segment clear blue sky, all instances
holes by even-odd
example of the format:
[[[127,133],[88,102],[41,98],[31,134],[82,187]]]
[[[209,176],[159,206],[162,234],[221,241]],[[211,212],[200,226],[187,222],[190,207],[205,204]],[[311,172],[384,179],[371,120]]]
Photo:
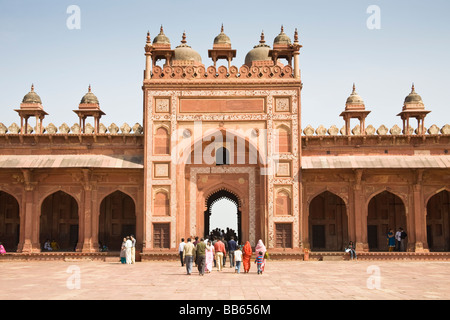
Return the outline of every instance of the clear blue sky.
[[[310,1],[288,0],[281,2],[261,1],[151,0],[109,1],[47,0],[36,1],[12,0],[0,0],[0,121],[8,126],[13,122],[19,123],[18,114],[12,110],[18,108],[23,97],[34,83],[36,91],[42,98],[44,107],[49,114],[44,121],[45,126],[52,122],[58,127],[64,122],[70,126],[78,120],[74,112],[90,83],[106,115],[102,119],[104,125],[142,122],[142,82],[145,59],[143,51],[147,30],[154,39],[162,25],[174,48],[180,43],[182,32],[186,31],[188,43],[201,54],[203,61],[207,66],[213,64],[207,55],[222,23],[238,54],[232,64],[241,67],[246,54],[259,40],[260,31],[264,30],[267,42],[271,45],[282,24],[286,33],[293,38],[294,29],[298,27],[302,49],[300,59],[304,88],[302,94],[302,127],[310,124],[315,128],[322,124],[327,128],[333,124],[341,127],[344,121],[339,117],[354,82],[368,109],[372,111],[366,122],[375,126],[401,124],[398,114],[413,82],[430,112],[425,122],[426,127],[435,124],[441,127],[450,121],[448,87],[450,40],[450,2],[446,0],[417,1],[413,0],[378,0]],[[70,15],[66,11],[69,5],[78,5],[81,10],[81,30],[69,30],[65,23]],[[370,5],[378,5],[381,10],[381,30],[370,30],[365,23],[370,16],[366,11]]]

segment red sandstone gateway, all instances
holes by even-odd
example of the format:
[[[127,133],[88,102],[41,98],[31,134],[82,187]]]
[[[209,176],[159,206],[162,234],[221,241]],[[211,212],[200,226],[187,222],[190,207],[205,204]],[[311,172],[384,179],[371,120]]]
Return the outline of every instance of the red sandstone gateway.
[[[258,44],[246,54],[244,66],[231,65],[237,54],[223,28],[208,53],[214,65],[204,65],[199,54],[189,46],[185,33],[179,45],[174,48],[162,29],[152,42],[148,33],[145,48],[146,64],[143,83],[143,124],[104,125],[99,121],[104,113],[90,87],[75,112],[80,120],[72,126],[49,124],[44,128],[43,120],[47,114],[34,88],[25,96],[18,112],[21,119],[20,126],[0,124],[0,239],[9,252],[32,254],[43,252],[45,241],[56,240],[61,252],[74,252],[92,256],[105,248],[110,252],[118,251],[124,236],[135,234],[141,259],[176,258],[180,238],[209,235],[212,204],[225,197],[235,203],[238,241],[254,244],[262,238],[272,257],[302,257],[305,249],[312,258],[315,252],[337,252],[342,255],[349,241],[356,242],[357,253],[387,251],[387,234],[390,229],[404,228],[407,232],[406,247],[407,252],[449,251],[450,173],[450,125],[425,127],[424,120],[428,112],[414,87],[405,100],[400,115],[404,128],[366,125],[370,111],[366,110],[363,99],[357,94],[355,85],[342,113],[344,127],[316,128],[301,125],[301,81],[299,63],[300,46],[297,31],[292,42],[282,29],[270,47],[262,33]],[[411,117],[419,121],[416,131],[410,125]],[[30,117],[36,117],[36,127],[32,128],[28,121]],[[360,124],[350,129],[350,121],[354,117]],[[94,127],[85,121],[89,117],[94,117]],[[216,64],[223,58],[228,66]],[[162,67],[156,64],[161,60],[165,61]]]

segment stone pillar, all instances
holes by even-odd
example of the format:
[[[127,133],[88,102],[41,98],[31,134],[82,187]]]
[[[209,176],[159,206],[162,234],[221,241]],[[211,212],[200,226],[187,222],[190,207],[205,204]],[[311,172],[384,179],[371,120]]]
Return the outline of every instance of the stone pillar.
[[[80,227],[79,233],[81,237],[78,243],[82,243],[82,247],[77,250],[85,253],[94,252],[98,252],[98,244],[95,248],[94,241],[92,231],[93,202],[92,191],[91,174],[91,170],[87,169],[82,169],[83,176],[84,198],[82,217],[80,217]]]
[[[355,183],[353,187],[353,211],[355,230],[355,237],[356,251],[359,252],[368,251],[367,228],[367,207],[365,206],[361,182],[362,178],[363,170],[359,169],[355,171]]]
[[[18,252],[27,253],[37,253],[41,251],[39,241],[39,215],[37,203],[37,199],[35,190],[36,184],[32,182],[32,171],[24,168],[22,171],[24,179],[24,189],[22,207],[23,212],[21,215],[21,219],[20,223],[22,227],[21,228],[20,242],[18,246]]]
[[[413,186],[413,213],[410,215],[414,217],[415,225],[413,234],[415,242],[408,242],[408,251],[423,252],[427,250],[426,214],[426,210],[423,197],[422,186],[422,182],[423,170],[418,170],[416,173],[416,182]]]

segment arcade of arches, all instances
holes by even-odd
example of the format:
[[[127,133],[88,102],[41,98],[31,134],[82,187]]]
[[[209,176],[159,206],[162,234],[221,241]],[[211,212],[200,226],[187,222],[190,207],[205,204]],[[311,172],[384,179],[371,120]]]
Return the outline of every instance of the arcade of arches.
[[[349,219],[347,211],[347,205],[342,198],[332,192],[326,191],[315,196],[309,204],[308,231],[311,241],[310,246],[313,251],[341,251],[351,238],[349,231]],[[40,226],[40,242],[42,246],[46,239],[56,240],[59,245],[61,251],[73,251],[77,248],[80,218],[77,201],[70,195],[62,191],[58,191],[46,197],[41,205]],[[367,209],[367,230],[368,246],[370,251],[387,251],[386,233],[391,229],[396,230],[400,227],[408,227],[405,204],[401,198],[389,191],[382,191],[370,199]],[[100,243],[107,245],[111,250],[118,250],[124,236],[136,233],[136,223],[135,204],[132,198],[119,190],[103,198],[100,206],[98,239]],[[450,191],[442,190],[429,198],[426,205],[426,228],[427,240],[430,251],[450,251]],[[18,247],[20,230],[20,216],[19,204],[13,196],[4,191],[0,191],[0,235],[8,251],[16,251]],[[209,224],[213,204],[219,200],[226,198],[236,204],[238,210],[235,218],[238,226],[237,233],[238,239],[242,239],[242,221],[241,202],[235,194],[225,189],[221,189],[211,193],[207,198],[204,214],[204,234],[209,234],[211,230]],[[292,231],[280,224],[277,228],[277,246],[289,248]],[[168,248],[170,236],[168,229],[164,232],[163,224],[155,234],[160,248]],[[277,203],[283,203],[287,194],[282,194]]]
[[[142,125],[100,125],[100,102],[90,88],[76,112],[81,123],[69,128],[65,123],[58,128],[54,125],[44,126],[45,111],[41,99],[33,88],[25,95],[18,110],[20,125],[0,126],[0,240],[9,252],[40,253],[47,239],[57,241],[61,250],[95,253],[104,245],[112,251],[118,250],[124,236],[134,234],[142,257],[176,256],[180,238],[203,236],[209,231],[211,207],[216,200],[224,198],[236,203],[237,215],[231,218],[238,226],[236,232],[240,242],[249,241],[254,247],[260,238],[272,254],[299,256],[307,249],[315,251],[342,251],[349,241],[355,242],[357,251],[387,251],[386,231],[403,227],[407,233],[407,250],[411,252],[450,251],[450,158],[447,151],[450,141],[449,126],[424,128],[425,104],[414,88],[405,99],[400,116],[403,122],[403,131],[396,125],[390,130],[382,124],[378,130],[365,122],[369,113],[354,86],[341,115],[346,123],[340,131],[335,124],[328,130],[321,125],[317,130],[302,123],[301,95],[303,88],[300,69],[300,43],[297,29],[292,42],[283,29],[270,47],[261,33],[259,43],[245,57],[245,65],[231,65],[236,53],[223,30],[208,53],[215,65],[205,65],[183,35],[182,45],[173,48],[162,28],[152,42],[148,33],[146,40],[144,80],[138,86],[143,90]],[[35,116],[41,130],[29,131],[28,117]],[[95,126],[91,129],[85,124],[85,118],[94,115]],[[351,119],[359,119],[359,126],[350,129]],[[421,125],[415,129],[410,118],[416,118]],[[216,65],[217,60],[227,59],[228,65]]]

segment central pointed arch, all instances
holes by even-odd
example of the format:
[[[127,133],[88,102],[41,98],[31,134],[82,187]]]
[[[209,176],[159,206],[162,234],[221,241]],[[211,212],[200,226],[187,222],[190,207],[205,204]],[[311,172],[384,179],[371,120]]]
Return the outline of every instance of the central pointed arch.
[[[204,222],[205,227],[204,234],[206,235],[210,234],[210,222],[212,211],[213,206],[219,201],[223,199],[227,199],[236,205],[237,213],[236,211],[237,226],[236,235],[238,239],[241,239],[241,220],[242,216],[240,208],[240,201],[238,196],[225,188],[220,189],[215,191],[208,196],[206,200],[206,209],[204,213],[205,223]]]

